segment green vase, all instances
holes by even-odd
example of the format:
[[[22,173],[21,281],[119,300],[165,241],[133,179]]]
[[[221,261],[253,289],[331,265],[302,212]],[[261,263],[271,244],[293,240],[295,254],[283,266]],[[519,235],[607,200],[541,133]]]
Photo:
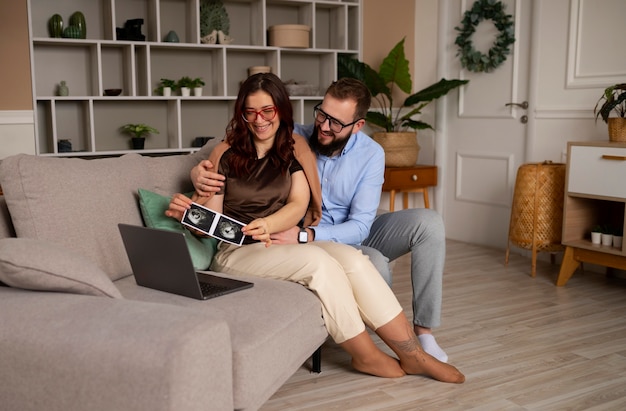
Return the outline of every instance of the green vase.
[[[49,20],[48,25],[49,33],[50,37],[55,38],[61,38],[63,34],[63,21],[62,17],[58,14],[54,14]]]
[[[86,22],[85,17],[82,12],[77,11],[70,16],[69,25],[77,27],[79,31],[79,36],[74,38],[86,39]]]
[[[68,38],[79,39],[81,35],[79,27],[71,25],[67,27],[66,27],[63,32],[63,36],[64,38]]]
[[[68,96],[69,94],[69,89],[65,81],[61,81],[58,87],[58,88],[57,92],[58,96]]]

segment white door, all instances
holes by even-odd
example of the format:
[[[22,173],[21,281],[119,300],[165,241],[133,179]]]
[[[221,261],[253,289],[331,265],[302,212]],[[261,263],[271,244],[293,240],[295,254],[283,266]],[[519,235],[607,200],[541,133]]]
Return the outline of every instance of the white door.
[[[440,22],[444,19],[447,69],[444,74],[448,78],[470,79],[469,83],[459,92],[459,99],[448,98],[438,123],[438,129],[444,137],[442,142],[438,144],[438,163],[440,167],[442,189],[439,193],[438,204],[443,203],[442,215],[445,221],[447,238],[502,248],[506,248],[512,195],[517,169],[525,160],[528,122],[533,105],[529,92],[531,13],[532,2],[528,0],[504,0],[506,13],[512,15],[515,23],[515,43],[510,46],[511,53],[504,63],[490,73],[475,73],[461,68],[454,41],[458,33],[454,28],[461,25],[463,14],[474,2],[470,0],[452,0],[441,3]],[[491,20],[485,20],[477,26],[472,39],[477,50],[487,52],[499,33]],[[522,107],[524,102],[529,105],[529,110]],[[520,105],[506,105],[512,103]]]

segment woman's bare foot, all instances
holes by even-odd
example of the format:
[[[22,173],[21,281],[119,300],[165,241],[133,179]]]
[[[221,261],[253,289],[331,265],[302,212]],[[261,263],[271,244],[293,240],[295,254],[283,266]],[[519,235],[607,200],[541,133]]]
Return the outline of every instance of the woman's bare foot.
[[[398,378],[406,375],[398,360],[383,353],[375,358],[368,357],[366,358],[360,358],[352,357],[352,366],[358,371],[380,377],[389,378]]]
[[[462,383],[465,381],[465,377],[455,366],[441,362],[425,352],[420,348],[418,348],[413,355],[403,359],[399,362],[401,367],[407,374],[416,375],[425,375],[439,381],[451,383]]]
[[[456,383],[463,383],[466,377],[457,369],[453,366],[442,362],[425,352],[421,346],[417,337],[406,319],[403,315],[399,315],[391,321],[377,330],[376,331],[379,335],[396,354],[400,361],[400,366],[407,374],[416,375],[424,375],[443,382]]]

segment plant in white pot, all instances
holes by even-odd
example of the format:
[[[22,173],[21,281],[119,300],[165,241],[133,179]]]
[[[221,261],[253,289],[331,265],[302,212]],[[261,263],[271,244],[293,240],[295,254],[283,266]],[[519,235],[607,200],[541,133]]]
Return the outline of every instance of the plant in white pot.
[[[193,85],[193,81],[190,77],[186,76],[180,78],[177,83],[177,87],[181,90],[181,96],[190,96],[190,92]]]
[[[132,149],[143,149],[145,142],[145,138],[151,134],[159,134],[158,130],[152,127],[142,123],[135,124],[130,123],[122,126],[120,129],[123,132],[131,135]]]
[[[203,78],[195,78],[191,80],[190,86],[193,91],[193,95],[196,96],[202,96],[203,88],[202,88],[205,84],[205,82],[201,79]]]
[[[385,148],[386,165],[390,167],[410,166],[416,164],[419,151],[419,146],[417,142],[417,130],[424,129],[434,129],[431,125],[420,120],[415,119],[428,104],[455,89],[469,82],[469,80],[443,79],[411,95],[412,83],[409,68],[409,62],[404,55],[404,38],[397,43],[383,60],[377,72],[366,63],[361,62],[347,55],[339,55],[338,62],[338,77],[349,77],[358,79],[364,82],[368,88],[377,107],[367,113],[366,120],[368,124],[384,131],[372,133],[372,138]],[[393,93],[395,87],[408,95],[400,107],[394,107]]]
[[[618,141],[622,142],[626,141],[626,83],[620,83],[608,87],[604,90],[595,107],[594,112],[596,120],[601,117],[608,126],[609,141]],[[618,116],[609,116],[613,113]]]
[[[154,89],[155,93],[168,97],[172,95],[170,94],[177,89],[177,84],[176,80],[173,80],[165,78],[161,78],[158,86],[155,90]]]

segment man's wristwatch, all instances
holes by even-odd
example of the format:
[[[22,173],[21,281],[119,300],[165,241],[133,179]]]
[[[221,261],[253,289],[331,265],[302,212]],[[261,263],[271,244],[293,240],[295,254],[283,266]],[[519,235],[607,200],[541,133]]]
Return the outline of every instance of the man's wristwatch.
[[[298,235],[298,243],[304,244],[302,243],[307,243],[309,238],[308,233],[304,227],[301,227],[299,232]]]

